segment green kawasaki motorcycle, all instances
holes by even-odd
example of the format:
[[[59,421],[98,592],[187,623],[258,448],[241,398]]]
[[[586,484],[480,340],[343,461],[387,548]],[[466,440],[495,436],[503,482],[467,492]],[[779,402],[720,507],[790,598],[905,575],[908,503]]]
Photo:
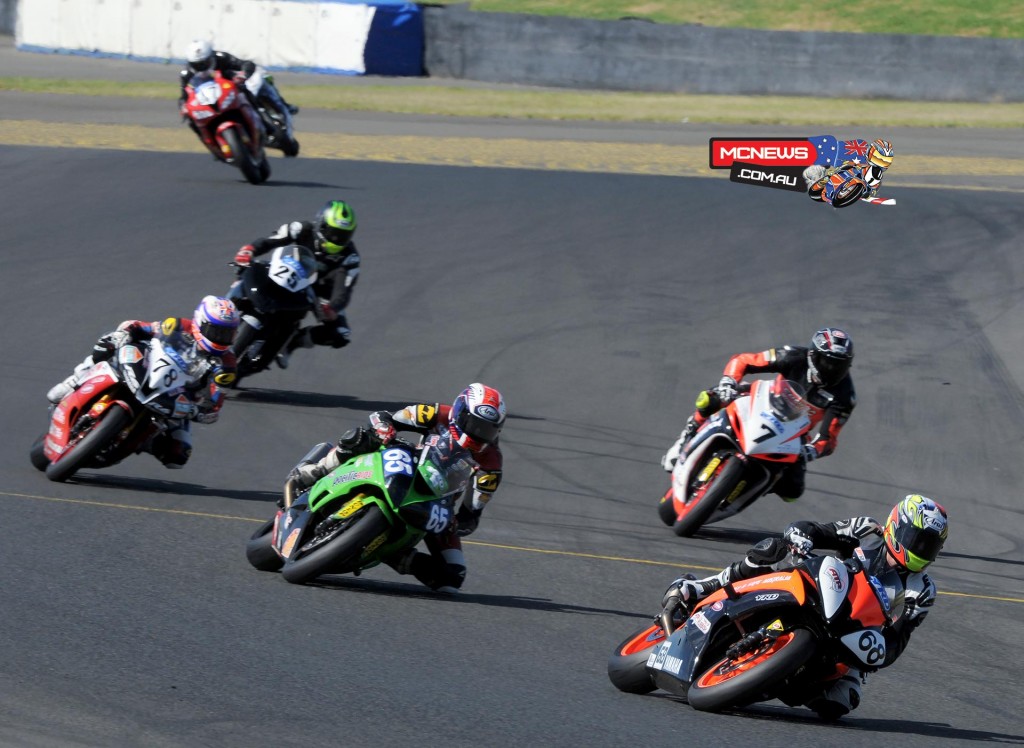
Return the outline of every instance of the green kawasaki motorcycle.
[[[298,496],[291,480],[285,486],[284,506],[250,538],[245,552],[251,565],[262,571],[280,571],[288,582],[302,584],[324,574],[358,573],[405,549],[416,545],[428,534],[442,534],[454,520],[455,504],[468,485],[475,466],[467,450],[438,435],[429,435],[419,447],[398,439],[374,452],[353,457]],[[309,464],[326,455],[331,445],[321,444],[302,459]]]

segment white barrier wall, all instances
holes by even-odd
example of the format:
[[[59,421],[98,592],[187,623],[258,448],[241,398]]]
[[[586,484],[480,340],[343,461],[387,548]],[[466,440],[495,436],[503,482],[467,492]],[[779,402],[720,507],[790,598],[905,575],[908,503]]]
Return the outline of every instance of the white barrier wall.
[[[417,5],[391,0],[348,1],[336,0],[20,0],[16,39],[20,49],[118,56],[147,60],[183,60],[188,42],[199,37],[212,40],[214,47],[272,68],[339,73],[421,74],[422,24]],[[384,60],[384,65],[415,63],[415,72],[367,70],[366,57],[374,37],[383,37],[382,47],[392,59]]]

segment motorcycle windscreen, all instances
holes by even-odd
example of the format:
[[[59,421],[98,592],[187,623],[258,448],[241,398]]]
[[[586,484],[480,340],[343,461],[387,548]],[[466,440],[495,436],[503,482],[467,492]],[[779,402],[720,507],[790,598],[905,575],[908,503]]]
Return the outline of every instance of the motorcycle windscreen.
[[[279,285],[270,278],[270,266],[262,262],[254,262],[242,272],[242,285],[240,291],[260,314],[276,314],[288,312],[301,317],[312,307],[312,301],[307,287],[297,291],[293,291]]]
[[[427,440],[418,465],[418,472],[431,493],[438,498],[459,494],[466,489],[473,471],[473,467],[468,454],[463,448],[453,444],[451,440],[432,434]]]

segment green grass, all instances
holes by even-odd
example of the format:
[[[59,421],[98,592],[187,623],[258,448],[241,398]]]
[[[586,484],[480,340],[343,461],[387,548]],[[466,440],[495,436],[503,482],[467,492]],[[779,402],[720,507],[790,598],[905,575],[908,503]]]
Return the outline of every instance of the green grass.
[[[365,111],[452,116],[562,120],[833,126],[839,121],[852,126],[985,127],[1020,127],[1024,119],[1024,103],[985,104],[911,101],[830,99],[826,102],[810,97],[758,97],[522,89],[486,89],[422,83],[406,85],[354,85],[342,79],[318,86],[287,86],[287,99],[303,107],[343,111]],[[0,90],[166,100],[169,112],[173,112],[179,91],[177,83],[164,83],[25,78],[0,78]]]
[[[599,19],[642,18],[662,23],[783,30],[843,31],[869,33],[892,33],[1014,38],[1024,38],[1024,3],[1019,0],[790,0],[470,0],[470,9],[476,11],[526,13]]]

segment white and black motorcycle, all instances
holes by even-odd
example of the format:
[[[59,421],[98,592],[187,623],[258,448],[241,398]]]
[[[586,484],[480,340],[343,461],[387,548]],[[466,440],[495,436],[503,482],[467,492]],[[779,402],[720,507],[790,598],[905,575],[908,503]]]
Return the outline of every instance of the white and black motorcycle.
[[[242,378],[265,370],[299,327],[307,313],[312,312],[320,318],[320,305],[313,288],[318,276],[315,256],[309,248],[296,244],[275,249],[267,260],[255,259],[247,266],[241,267],[239,280],[231,286],[228,295],[242,314],[242,320],[232,349],[238,359],[236,386]]]
[[[780,376],[773,380],[756,380],[741,386],[741,395],[710,417],[684,446],[672,472],[670,488],[659,501],[658,515],[678,536],[689,537],[703,525],[720,521],[739,512],[770,491],[785,469],[802,459],[802,449],[812,423],[803,385]]]

